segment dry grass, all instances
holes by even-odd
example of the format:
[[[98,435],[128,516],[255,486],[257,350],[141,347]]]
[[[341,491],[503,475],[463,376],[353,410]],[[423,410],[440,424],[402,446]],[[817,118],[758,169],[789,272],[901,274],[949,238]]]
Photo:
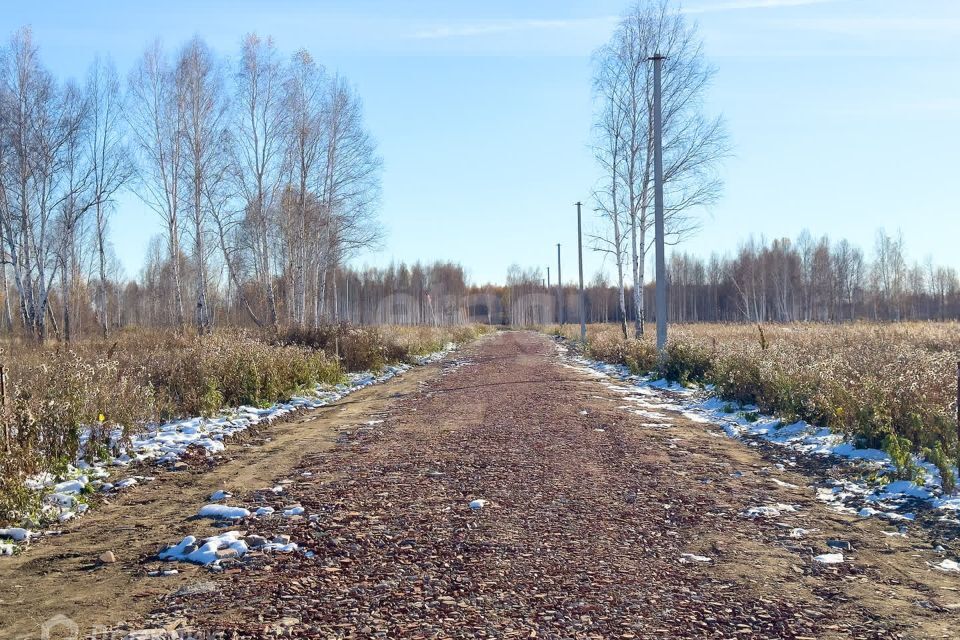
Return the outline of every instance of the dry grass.
[[[424,326],[402,326],[398,325],[371,327],[356,327],[344,324],[317,328],[293,328],[282,331],[276,340],[279,344],[303,346],[337,355],[346,371],[379,370],[391,362],[412,362],[415,357],[442,350],[448,343],[464,343],[494,329],[485,325],[444,326],[440,327]]]
[[[861,323],[846,325],[799,324],[766,326],[706,324],[672,326],[669,346],[662,362],[656,356],[651,338],[624,341],[617,326],[592,325],[588,332],[588,354],[595,359],[626,364],[638,370],[653,370],[673,380],[715,384],[718,395],[732,401],[757,405],[762,411],[830,427],[857,437],[865,446],[896,446],[916,451],[940,449],[957,458],[957,426],[956,422],[957,364],[960,359],[960,323],[922,323],[878,324]],[[549,328],[575,338],[578,327]]]
[[[222,330],[208,337],[180,336],[164,331],[130,330],[107,341],[88,340],[66,348],[11,341],[0,350],[0,361],[6,366],[6,402],[0,414],[0,522],[29,506],[30,495],[23,487],[24,479],[40,471],[62,472],[76,457],[101,458],[148,423],[184,416],[212,415],[224,408],[245,405],[264,406],[289,399],[294,393],[321,383],[333,384],[341,380],[345,371],[378,370],[393,362],[411,361],[417,356],[438,350],[450,342],[466,342],[488,329],[475,327],[351,327],[346,325],[309,330],[290,330],[275,334]]]

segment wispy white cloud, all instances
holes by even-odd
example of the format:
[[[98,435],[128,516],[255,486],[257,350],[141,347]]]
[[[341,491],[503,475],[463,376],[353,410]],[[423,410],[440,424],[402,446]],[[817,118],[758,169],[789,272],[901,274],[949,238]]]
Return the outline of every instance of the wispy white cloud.
[[[683,13],[696,14],[755,9],[770,9],[824,4],[837,2],[839,0],[726,0],[711,4],[695,5],[683,8]]]
[[[512,19],[473,21],[453,24],[442,24],[430,26],[414,32],[410,37],[423,40],[469,38],[525,32],[542,32],[567,30],[606,29],[616,24],[619,19],[616,15],[601,16],[567,19]],[[690,14],[699,14],[754,9],[769,9],[835,3],[843,0],[719,0],[709,4],[700,4],[683,7],[682,12]]]
[[[596,26],[608,27],[616,22],[617,16],[603,16],[577,19],[532,19],[496,20],[449,25],[441,25],[423,29],[414,33],[412,37],[418,39],[436,39],[465,38],[521,32],[538,31],[554,31],[598,27]]]

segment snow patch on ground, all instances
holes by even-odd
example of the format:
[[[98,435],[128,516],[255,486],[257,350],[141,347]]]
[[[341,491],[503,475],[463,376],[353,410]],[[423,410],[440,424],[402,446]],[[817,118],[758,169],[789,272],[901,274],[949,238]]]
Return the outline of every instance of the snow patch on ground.
[[[208,565],[219,561],[218,551],[229,549],[233,550],[232,557],[239,557],[247,552],[248,546],[241,538],[239,532],[232,531],[205,539],[202,544],[197,545],[197,539],[191,535],[186,537],[178,544],[163,551],[159,555],[160,560],[179,560],[204,565]]]
[[[204,539],[202,543],[198,543],[196,537],[191,535],[187,536],[177,544],[167,548],[158,554],[159,560],[188,562],[206,566],[218,566],[222,560],[229,558],[241,558],[251,550],[251,546],[239,531],[229,531],[224,533]],[[288,542],[267,542],[252,548],[257,551],[287,553],[297,551],[299,547],[296,543]],[[162,575],[170,575],[167,571]]]
[[[773,518],[778,517],[784,513],[797,511],[795,507],[788,504],[778,503],[776,504],[763,506],[751,507],[740,514],[747,518]]]
[[[770,478],[770,481],[778,486],[785,488],[789,488],[794,489],[798,488],[798,486],[794,484],[787,482],[782,481],[776,478]]]
[[[960,564],[959,562],[947,559],[943,559],[939,564],[933,564],[934,568],[947,572],[960,572]]]
[[[710,562],[713,560],[711,558],[694,554],[686,553],[681,554],[680,563],[695,563]]]
[[[209,504],[204,506],[199,510],[197,515],[204,518],[237,520],[245,518],[251,515],[250,511],[241,507],[234,507],[218,504]]]
[[[4,538],[11,539],[16,542],[20,542],[28,540],[31,536],[31,532],[24,528],[6,528],[4,529],[0,529],[0,538]]]
[[[844,557],[842,553],[827,553],[814,556],[814,561],[824,564],[839,564],[844,562]]]
[[[630,373],[628,367],[595,361],[568,353],[566,347],[560,344],[559,349],[571,368],[594,375],[599,374],[620,381],[607,386],[635,404],[623,406],[625,410],[642,415],[649,409],[675,412],[687,420],[718,425],[728,436],[740,439],[752,447],[762,440],[781,446],[790,454],[806,456],[834,456],[850,462],[866,472],[863,476],[875,475],[881,482],[862,480],[833,480],[830,484],[816,488],[817,498],[840,512],[869,517],[874,516],[893,521],[911,521],[915,519],[914,507],[921,503],[933,509],[960,512],[960,494],[944,495],[940,475],[935,466],[918,457],[913,460],[922,472],[919,481],[893,480],[895,467],[888,454],[880,449],[859,448],[844,436],[802,421],[787,423],[774,417],[759,414],[757,406],[740,406],[713,396],[711,386],[695,389]],[[658,390],[668,390],[670,398],[658,403]],[[784,486],[790,485],[773,478],[774,483]],[[791,466],[797,464],[791,460],[786,463]],[[960,519],[954,519],[959,526]]]

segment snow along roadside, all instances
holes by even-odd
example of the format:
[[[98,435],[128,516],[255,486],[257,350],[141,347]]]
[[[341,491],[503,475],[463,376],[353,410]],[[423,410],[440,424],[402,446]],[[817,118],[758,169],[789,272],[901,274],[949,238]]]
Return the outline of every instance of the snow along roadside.
[[[97,492],[110,494],[152,480],[152,476],[130,475],[111,482],[111,475],[124,475],[124,470],[134,463],[151,461],[163,465],[175,465],[190,446],[198,446],[205,450],[208,457],[226,450],[226,439],[259,424],[267,423],[300,411],[320,408],[335,403],[344,397],[369,386],[385,382],[408,371],[415,366],[423,366],[440,360],[461,346],[449,342],[442,350],[416,358],[413,365],[404,363],[388,366],[379,375],[369,371],[347,374],[347,382],[332,386],[318,384],[311,392],[262,409],[248,406],[225,410],[217,417],[209,418],[198,417],[148,425],[144,431],[135,435],[128,446],[120,444],[120,429],[115,430],[114,439],[119,455],[89,463],[81,459],[75,460],[61,477],[46,472],[30,478],[25,482],[27,488],[40,496],[40,513],[24,517],[20,527],[5,529],[0,527],[0,557],[12,555],[17,549],[39,535],[58,533],[53,531],[38,531],[42,526],[63,523],[86,512],[89,507],[86,497]],[[81,452],[86,439],[85,434],[81,439]]]
[[[773,416],[758,414],[756,406],[741,406],[723,400],[712,394],[712,386],[689,388],[662,379],[632,374],[626,366],[600,362],[570,353],[565,345],[558,344],[559,353],[569,366],[596,376],[614,379],[629,386],[610,384],[610,388],[622,392],[629,390],[624,399],[636,406],[623,407],[651,419],[664,416],[663,411],[678,413],[689,420],[719,425],[728,436],[739,439],[749,446],[757,446],[757,439],[781,446],[787,455],[776,466],[781,469],[797,466],[797,456],[835,456],[857,466],[860,471],[872,472],[875,481],[866,480],[867,472],[855,479],[829,480],[829,484],[815,488],[817,498],[839,512],[866,517],[882,517],[899,528],[889,535],[905,535],[909,524],[915,520],[917,507],[926,507],[940,513],[939,521],[960,526],[960,494],[944,494],[938,468],[921,457],[913,456],[922,476],[921,481],[891,480],[895,467],[889,455],[880,449],[858,449],[849,438],[803,421],[787,424]],[[660,390],[668,390],[676,400],[665,400]]]

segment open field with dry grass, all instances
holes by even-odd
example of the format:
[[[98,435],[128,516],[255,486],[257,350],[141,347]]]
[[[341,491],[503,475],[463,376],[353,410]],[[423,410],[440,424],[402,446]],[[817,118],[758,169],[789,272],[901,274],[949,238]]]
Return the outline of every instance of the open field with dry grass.
[[[673,381],[714,385],[717,395],[732,402],[756,405],[760,411],[791,419],[800,419],[849,434],[866,446],[900,450],[926,451],[934,458],[942,457],[957,462],[957,364],[960,359],[960,323],[921,323],[877,324],[836,324],[752,325],[730,324],[694,324],[673,326],[664,360],[658,359],[651,332],[641,340],[623,338],[617,325],[590,325],[586,353],[595,359],[627,365],[636,372],[654,371]],[[578,339],[579,326],[547,327],[546,331]]]

